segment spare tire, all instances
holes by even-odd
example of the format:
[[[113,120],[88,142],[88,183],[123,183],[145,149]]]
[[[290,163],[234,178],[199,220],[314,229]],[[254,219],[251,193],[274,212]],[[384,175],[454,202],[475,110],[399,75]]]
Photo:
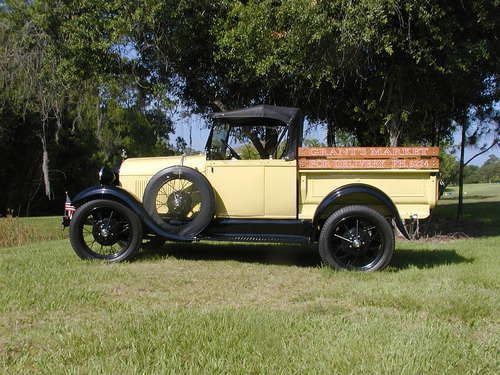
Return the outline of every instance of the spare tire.
[[[215,200],[214,193],[207,179],[199,172],[191,168],[182,166],[172,166],[158,172],[149,181],[145,189],[143,200],[144,207],[156,224],[165,230],[171,233],[186,236],[194,236],[200,233],[212,220],[215,210]]]

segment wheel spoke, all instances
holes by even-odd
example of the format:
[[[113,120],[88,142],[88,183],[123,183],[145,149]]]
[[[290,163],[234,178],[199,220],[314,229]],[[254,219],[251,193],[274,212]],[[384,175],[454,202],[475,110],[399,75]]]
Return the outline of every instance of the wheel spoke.
[[[178,179],[168,180],[168,185],[171,190],[171,192],[177,192],[178,190],[177,186],[178,184]]]
[[[184,190],[191,185],[189,185],[190,183],[190,181],[188,180],[182,180],[181,179],[182,183],[180,190]]]
[[[352,244],[352,241],[344,237],[337,234],[334,234],[334,236],[342,240]]]

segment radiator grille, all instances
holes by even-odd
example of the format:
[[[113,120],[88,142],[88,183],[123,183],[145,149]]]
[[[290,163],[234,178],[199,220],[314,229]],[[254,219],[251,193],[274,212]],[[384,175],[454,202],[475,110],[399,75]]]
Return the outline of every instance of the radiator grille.
[[[134,190],[136,196],[142,200],[145,188],[148,180],[144,179],[140,179],[135,181],[135,185]]]

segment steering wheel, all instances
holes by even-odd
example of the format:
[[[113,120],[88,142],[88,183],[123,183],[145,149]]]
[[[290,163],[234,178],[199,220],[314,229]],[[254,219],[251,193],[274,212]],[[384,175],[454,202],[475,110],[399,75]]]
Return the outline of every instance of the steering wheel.
[[[220,139],[222,140],[220,140],[223,145],[229,149],[231,156],[238,160],[241,160],[241,158],[239,154],[224,140]]]

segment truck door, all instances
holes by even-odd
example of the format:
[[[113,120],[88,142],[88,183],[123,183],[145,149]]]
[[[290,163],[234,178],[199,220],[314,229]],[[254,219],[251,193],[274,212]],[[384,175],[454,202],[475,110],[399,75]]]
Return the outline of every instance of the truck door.
[[[297,214],[297,170],[296,161],[276,160],[234,160],[207,160],[205,175],[210,182],[216,195],[216,216],[236,218],[295,219]]]

